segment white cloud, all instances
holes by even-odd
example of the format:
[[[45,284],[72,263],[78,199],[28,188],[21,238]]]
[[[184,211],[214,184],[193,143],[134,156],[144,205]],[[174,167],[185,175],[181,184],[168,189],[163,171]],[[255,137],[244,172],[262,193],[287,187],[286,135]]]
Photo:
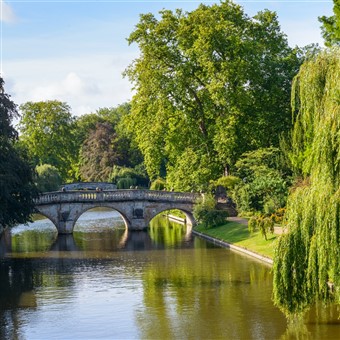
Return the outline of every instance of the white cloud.
[[[16,17],[11,7],[6,3],[2,0],[0,0],[1,12],[1,21],[4,22],[11,23],[15,22],[17,18]]]
[[[74,99],[80,98],[84,96],[95,95],[99,94],[100,91],[94,81],[90,79],[82,78],[75,72],[69,72],[66,76],[62,81],[51,83],[47,85],[34,87],[30,92],[29,90],[29,95],[33,101],[41,101],[48,100],[52,98],[65,98],[70,97]]]
[[[90,55],[81,59],[74,58],[21,60],[4,61],[3,67],[4,71],[5,88],[6,92],[12,96],[12,100],[19,105],[28,101],[60,100],[67,103],[71,106],[73,114],[78,115],[93,112],[102,107],[109,107],[116,106],[131,99],[131,86],[128,80],[122,78],[122,73],[127,66],[136,55],[127,53],[120,55]]]

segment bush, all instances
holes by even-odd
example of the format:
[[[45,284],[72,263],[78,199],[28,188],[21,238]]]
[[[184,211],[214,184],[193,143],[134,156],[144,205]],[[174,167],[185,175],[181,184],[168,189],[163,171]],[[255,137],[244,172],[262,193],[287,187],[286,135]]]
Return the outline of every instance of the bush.
[[[285,208],[281,208],[277,209],[271,216],[271,220],[272,219],[274,223],[280,224],[284,221],[283,220],[286,210]]]
[[[228,213],[222,210],[218,210],[215,208],[216,204],[214,197],[210,194],[205,194],[204,196],[198,199],[197,203],[194,208],[193,214],[197,222],[201,224],[206,228],[209,226],[217,226],[225,223],[227,216],[228,218]]]
[[[257,219],[259,219],[255,216],[253,216],[249,219],[248,224],[248,229],[250,233],[252,233],[256,231],[258,222]]]
[[[272,235],[274,232],[274,222],[271,217],[259,216],[253,216],[249,219],[248,224],[248,229],[251,233],[257,230],[259,230],[264,238],[267,240],[267,232],[270,232]]]

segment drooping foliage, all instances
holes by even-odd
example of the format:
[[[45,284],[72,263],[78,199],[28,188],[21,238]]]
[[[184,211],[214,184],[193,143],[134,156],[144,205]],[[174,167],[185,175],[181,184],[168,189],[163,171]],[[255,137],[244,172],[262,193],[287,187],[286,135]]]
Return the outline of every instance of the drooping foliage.
[[[134,168],[123,167],[114,165],[109,180],[116,184],[119,189],[128,189],[135,186],[147,188],[149,184],[149,180],[147,176],[146,172],[143,166],[137,166]]]
[[[128,39],[130,44],[137,43],[141,54],[125,72],[134,85],[136,93],[132,101],[132,109],[128,121],[128,128],[135,133],[139,147],[143,153],[146,167],[149,175],[152,180],[160,176],[164,177],[163,168],[167,171],[167,185],[182,190],[202,188],[206,183],[221,176],[225,168],[233,164],[242,153],[262,147],[277,146],[280,133],[291,129],[291,117],[289,104],[291,80],[298,70],[299,62],[296,51],[289,48],[285,35],[281,32],[276,15],[269,11],[260,12],[253,18],[248,17],[239,6],[230,1],[225,1],[211,6],[201,5],[193,12],[183,13],[180,9],[174,12],[167,10],[160,12],[160,20],[150,13],[141,16],[140,21]],[[189,165],[195,169],[186,170]]]
[[[282,310],[289,314],[301,312],[313,302],[319,300],[326,302],[333,301],[340,302],[340,120],[340,51],[338,47],[324,52],[304,63],[295,79],[292,94],[293,108],[297,114],[292,135],[292,150],[289,156],[296,168],[300,170],[302,177],[296,184],[289,196],[287,205],[286,220],[288,232],[280,238],[274,260],[274,301]]]
[[[33,200],[37,194],[33,180],[33,170],[24,156],[16,147],[18,135],[12,124],[13,118],[18,118],[18,114],[16,105],[4,91],[4,81],[0,77],[0,230],[5,227],[10,227],[18,223],[24,223],[28,220],[34,208],[34,204]]]

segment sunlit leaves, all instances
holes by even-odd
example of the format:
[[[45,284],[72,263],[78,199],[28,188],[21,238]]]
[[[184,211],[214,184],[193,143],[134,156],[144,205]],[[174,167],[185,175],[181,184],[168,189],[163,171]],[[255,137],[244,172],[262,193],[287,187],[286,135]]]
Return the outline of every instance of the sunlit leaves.
[[[248,17],[239,6],[227,0],[215,6],[201,5],[191,13],[173,12],[166,10],[161,11],[159,19],[151,14],[143,14],[128,40],[130,44],[136,43],[140,50],[140,55],[128,68],[125,73],[133,83],[136,93],[132,101],[132,111],[126,125],[136,136],[136,140],[143,153],[148,173],[152,179],[158,178],[165,166],[170,182],[175,188],[185,190],[192,184],[173,181],[184,169],[185,161],[189,166],[189,159],[183,160],[191,149],[195,164],[208,167],[209,176],[208,180],[219,178],[225,166],[232,165],[242,153],[246,151],[278,144],[279,134],[291,127],[291,116],[289,103],[290,81],[297,70],[299,63],[296,52],[289,48],[284,34],[282,34],[275,14],[265,10],[253,18]],[[196,186],[203,186],[208,176],[198,176]]]
[[[77,161],[78,155],[78,151],[76,147],[74,119],[71,114],[69,106],[65,103],[57,101],[47,101],[45,102],[28,102],[20,106],[22,113],[22,117],[20,121],[19,128],[21,133],[20,140],[28,151],[30,158],[35,161],[37,165],[48,164],[55,166],[59,170],[64,182],[68,179],[72,178],[72,165]]]
[[[274,262],[274,299],[276,304],[286,312],[292,314],[304,310],[311,302],[319,300],[324,302],[333,301],[339,301],[339,290],[340,282],[339,271],[340,225],[339,221],[340,203],[339,189],[340,185],[340,105],[339,101],[340,53],[338,47],[331,50],[325,51],[304,64],[294,82],[293,93],[293,106],[298,114],[296,118],[292,136],[292,151],[290,155],[293,165],[304,175],[304,180],[299,181],[292,190],[288,199],[286,216],[289,233],[281,238]],[[334,292],[329,288],[334,284]]]

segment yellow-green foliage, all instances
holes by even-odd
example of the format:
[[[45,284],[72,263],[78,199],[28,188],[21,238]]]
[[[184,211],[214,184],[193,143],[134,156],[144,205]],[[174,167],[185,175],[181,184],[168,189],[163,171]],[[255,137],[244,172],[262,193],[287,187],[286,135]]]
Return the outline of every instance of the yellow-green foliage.
[[[324,52],[304,64],[294,81],[292,102],[294,111],[297,115],[292,135],[292,148],[291,159],[296,168],[303,174],[304,180],[291,192],[287,202],[286,221],[289,232],[280,238],[274,259],[274,301],[282,310],[289,314],[301,312],[313,302],[319,300],[326,302],[333,301],[339,302],[340,288],[340,188],[340,49],[332,49]],[[329,283],[334,283],[334,293],[329,290]]]
[[[241,182],[241,179],[239,177],[228,175],[230,176],[224,176],[219,178],[215,181],[212,181],[211,184],[212,187],[223,186],[226,190],[230,190],[234,189],[235,186]]]

